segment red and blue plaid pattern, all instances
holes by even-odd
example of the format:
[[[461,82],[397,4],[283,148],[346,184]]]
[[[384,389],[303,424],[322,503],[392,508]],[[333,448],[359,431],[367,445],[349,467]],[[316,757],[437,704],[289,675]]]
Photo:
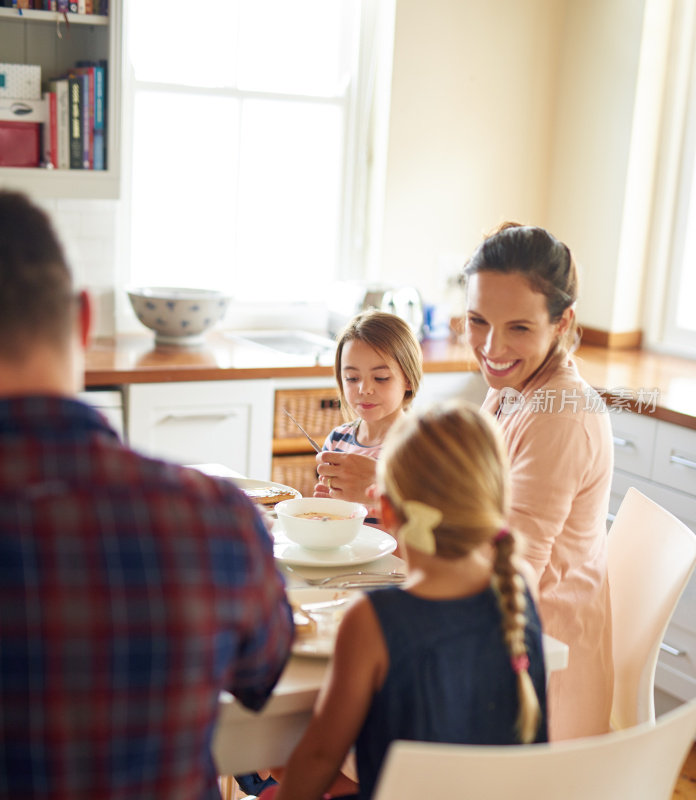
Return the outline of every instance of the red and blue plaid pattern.
[[[275,568],[271,541],[251,503],[229,483],[191,470],[145,458],[123,447],[100,415],[77,401],[52,397],[27,397],[0,401],[0,798],[32,798],[108,800],[112,798],[162,798],[168,800],[220,797],[210,747],[220,690],[228,690],[254,710],[264,703],[287,659],[292,635],[292,622],[282,579]]]

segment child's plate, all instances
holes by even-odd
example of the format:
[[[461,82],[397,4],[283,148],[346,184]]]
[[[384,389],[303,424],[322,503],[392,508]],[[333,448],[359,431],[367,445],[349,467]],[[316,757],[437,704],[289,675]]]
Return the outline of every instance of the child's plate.
[[[292,654],[317,658],[329,658],[333,652],[338,625],[351,601],[361,594],[358,590],[332,590],[313,588],[287,589],[287,595],[293,609],[298,609],[311,618],[316,624],[316,630],[314,634],[306,636],[297,636],[292,647]]]

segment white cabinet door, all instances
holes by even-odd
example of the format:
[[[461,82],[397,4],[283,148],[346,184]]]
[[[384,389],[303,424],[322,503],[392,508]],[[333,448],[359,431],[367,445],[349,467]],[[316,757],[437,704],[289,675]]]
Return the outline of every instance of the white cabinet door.
[[[657,433],[655,444],[655,455],[652,473],[653,480],[673,487],[696,497],[696,430],[687,429],[670,423],[660,422]]]
[[[220,463],[249,477],[264,480],[270,480],[272,438],[273,392],[269,381],[225,381],[136,384],[128,386],[128,420],[129,442],[132,447],[148,454],[185,464],[206,463]]]
[[[651,474],[655,439],[657,427],[657,420],[647,415],[642,415],[623,410],[615,410],[610,412],[614,445],[615,467],[642,477],[650,478]]]

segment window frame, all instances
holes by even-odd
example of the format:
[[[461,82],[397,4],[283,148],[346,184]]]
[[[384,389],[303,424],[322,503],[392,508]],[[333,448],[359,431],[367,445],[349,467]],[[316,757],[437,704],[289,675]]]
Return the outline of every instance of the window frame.
[[[696,217],[696,4],[676,0],[673,13],[657,163],[658,175],[645,286],[644,321],[645,345],[657,351],[693,358],[696,354],[696,332],[676,326],[676,312],[680,289],[687,267],[683,259],[690,203]]]

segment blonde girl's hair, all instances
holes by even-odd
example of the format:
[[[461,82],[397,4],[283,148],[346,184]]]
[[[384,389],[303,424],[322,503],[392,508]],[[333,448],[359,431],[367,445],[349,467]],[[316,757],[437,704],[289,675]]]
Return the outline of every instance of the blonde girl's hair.
[[[509,469],[506,447],[493,420],[470,404],[447,403],[401,417],[389,431],[377,466],[379,489],[387,496],[401,521],[405,522],[404,503],[417,501],[440,511],[443,517],[433,529],[436,556],[447,559],[461,558],[488,541],[494,546],[493,583],[502,616],[502,633],[517,677],[519,704],[517,726],[520,742],[534,741],[540,718],[540,705],[529,673],[525,638],[526,616],[525,584],[516,566],[517,552],[515,535],[507,530],[509,507]]]
[[[523,225],[513,222],[505,222],[484,239],[464,267],[462,277],[465,284],[469,276],[481,272],[489,271],[507,274],[518,273],[525,277],[534,291],[542,294],[545,298],[550,321],[555,324],[561,319],[563,312],[577,301],[579,280],[577,266],[569,248],[543,228]],[[574,314],[569,325],[546,359],[561,358],[574,348],[579,340],[578,326]]]
[[[351,411],[346,399],[342,377],[342,357],[344,346],[349,342],[358,340],[365,343],[384,356],[393,359],[401,369],[410,387],[405,394],[403,404],[404,409],[410,405],[419,387],[422,376],[422,352],[418,341],[409,325],[402,318],[390,313],[372,309],[360,313],[351,320],[338,337],[334,369],[343,414],[346,419],[351,419]]]

